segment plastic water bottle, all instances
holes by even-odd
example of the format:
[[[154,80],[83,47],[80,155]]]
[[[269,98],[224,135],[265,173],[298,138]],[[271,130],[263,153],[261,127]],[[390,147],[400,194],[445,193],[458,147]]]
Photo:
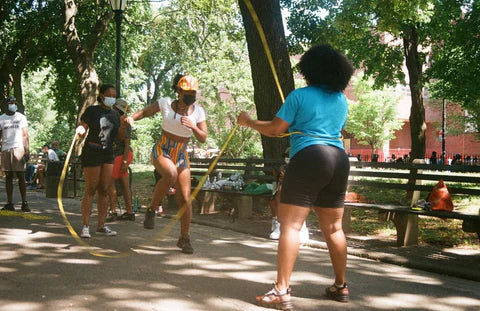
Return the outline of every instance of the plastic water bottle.
[[[138,196],[135,196],[134,202],[133,205],[133,212],[136,213],[139,209],[139,200]]]
[[[210,181],[210,176],[208,176],[203,186],[201,187],[205,189],[206,189],[210,188],[211,184]]]

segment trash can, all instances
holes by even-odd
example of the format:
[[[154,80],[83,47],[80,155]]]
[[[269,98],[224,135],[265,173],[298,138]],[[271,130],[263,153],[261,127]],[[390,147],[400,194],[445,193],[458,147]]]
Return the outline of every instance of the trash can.
[[[47,163],[45,174],[46,198],[57,198],[58,187],[60,179],[64,164],[64,162],[58,161],[52,161]],[[66,197],[70,196],[70,193],[72,189],[72,181],[65,180],[63,186],[62,197]]]

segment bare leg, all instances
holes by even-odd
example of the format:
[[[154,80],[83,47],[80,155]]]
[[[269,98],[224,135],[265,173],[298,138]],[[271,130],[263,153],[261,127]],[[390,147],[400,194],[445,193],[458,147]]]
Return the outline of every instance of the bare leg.
[[[44,175],[45,168],[43,164],[39,164],[37,170],[38,185],[37,188],[39,189],[43,189],[45,188]]]
[[[97,197],[98,219],[98,225],[97,229],[103,228],[107,214],[107,212],[109,199],[108,192],[113,180],[112,176],[113,168],[113,164],[104,164],[101,166],[100,177],[100,182],[97,187],[98,199]]]
[[[185,210],[181,218],[181,236],[185,238],[189,238],[189,229],[192,217],[192,206],[190,198],[191,190],[191,176],[189,168],[178,168],[178,177],[176,185],[177,191],[177,198],[179,207],[184,207]]]
[[[85,191],[84,195],[82,199],[82,219],[83,225],[88,225],[94,197],[98,185],[100,180],[100,173],[101,169],[100,165],[95,167],[84,167],[83,172],[85,179]]]
[[[281,231],[278,248],[277,261],[277,289],[281,291],[287,289],[290,283],[290,279],[298,253],[299,247],[299,232],[304,222],[310,211],[310,209],[304,207],[281,203],[278,209],[278,214]]]
[[[16,173],[18,180],[19,190],[22,198],[22,202],[25,202],[26,200],[26,188],[25,173],[22,171],[17,171]]]
[[[178,174],[177,173],[177,168],[171,160],[163,156],[159,156],[157,159],[153,160],[154,167],[161,176],[161,178],[156,184],[153,192],[151,204],[149,208],[151,212],[155,211],[162,201],[165,195],[167,194],[170,187],[172,185],[176,182]]]
[[[344,284],[346,280],[345,277],[346,272],[347,254],[346,238],[342,228],[342,219],[344,208],[330,208],[314,207],[314,210],[317,215],[320,228],[325,237],[329,251],[330,256],[335,275],[335,282],[337,285]]]
[[[131,214],[133,213],[132,202],[132,195],[129,186],[129,179],[128,175],[120,178],[119,181],[122,188],[123,194],[124,199],[127,212],[127,213]]]
[[[108,190],[108,194],[110,207],[110,213],[112,213],[112,214],[116,212],[117,196],[117,191],[115,185],[115,181],[116,180],[112,181]]]
[[[6,176],[6,189],[7,199],[7,203],[12,203],[13,197],[13,171],[7,171],[5,172]]]

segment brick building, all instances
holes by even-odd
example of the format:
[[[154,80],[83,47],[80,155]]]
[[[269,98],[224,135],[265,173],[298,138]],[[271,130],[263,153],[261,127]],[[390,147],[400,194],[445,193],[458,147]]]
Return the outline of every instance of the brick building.
[[[386,143],[381,150],[376,150],[380,161],[389,161],[394,153],[397,158],[409,154],[411,146],[410,129],[409,119],[411,103],[410,94],[408,87],[398,86],[395,91],[401,98],[397,108],[398,118],[404,122],[403,128],[395,132],[395,138]],[[447,157],[451,159],[455,154],[460,153],[465,159],[467,156],[480,158],[480,140],[476,139],[475,133],[467,130],[459,131],[459,135],[448,135],[453,131],[448,128],[449,123],[448,115],[463,113],[459,105],[447,101],[447,134],[445,138],[445,146]],[[424,97],[425,115],[427,125],[426,140],[426,158],[430,157],[432,151],[436,151],[439,158],[442,151],[442,107],[441,102],[434,102]],[[344,142],[346,150],[356,157],[359,153],[363,160],[370,161],[372,156],[370,146],[364,145],[359,145],[352,135],[344,133]],[[354,99],[352,91],[349,87],[344,94],[350,99]]]

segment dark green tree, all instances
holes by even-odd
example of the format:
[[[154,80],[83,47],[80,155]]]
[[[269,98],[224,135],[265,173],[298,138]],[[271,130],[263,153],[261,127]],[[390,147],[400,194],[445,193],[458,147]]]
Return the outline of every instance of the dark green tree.
[[[423,101],[423,89],[427,81],[425,72],[428,49],[444,35],[448,28],[447,24],[459,19],[462,15],[461,6],[470,1],[452,0],[371,0],[367,1],[347,0],[284,0],[285,5],[292,11],[288,24],[292,32],[291,42],[298,51],[302,45],[307,45],[323,42],[328,42],[346,53],[356,66],[364,69],[366,77],[374,77],[376,88],[384,85],[407,84],[403,69],[406,65],[412,106],[410,113],[411,141],[412,158],[424,158],[425,154],[426,134],[425,112]]]
[[[40,67],[42,62],[42,45],[48,29],[55,19],[53,12],[53,5],[51,1],[46,0],[32,1],[0,1],[0,42],[3,42],[0,46],[0,100],[2,100],[13,92],[19,105],[19,111],[24,111],[23,103],[22,76],[26,70],[34,70]]]
[[[473,1],[470,5],[464,6],[465,16],[456,20],[444,26],[449,28],[442,41],[438,40],[432,47],[432,57],[431,66],[428,72],[432,82],[429,87],[431,91],[432,96],[438,98],[456,102],[469,112],[465,121],[475,126],[478,133],[480,129],[480,82],[480,64],[479,60],[480,56],[480,1]]]

